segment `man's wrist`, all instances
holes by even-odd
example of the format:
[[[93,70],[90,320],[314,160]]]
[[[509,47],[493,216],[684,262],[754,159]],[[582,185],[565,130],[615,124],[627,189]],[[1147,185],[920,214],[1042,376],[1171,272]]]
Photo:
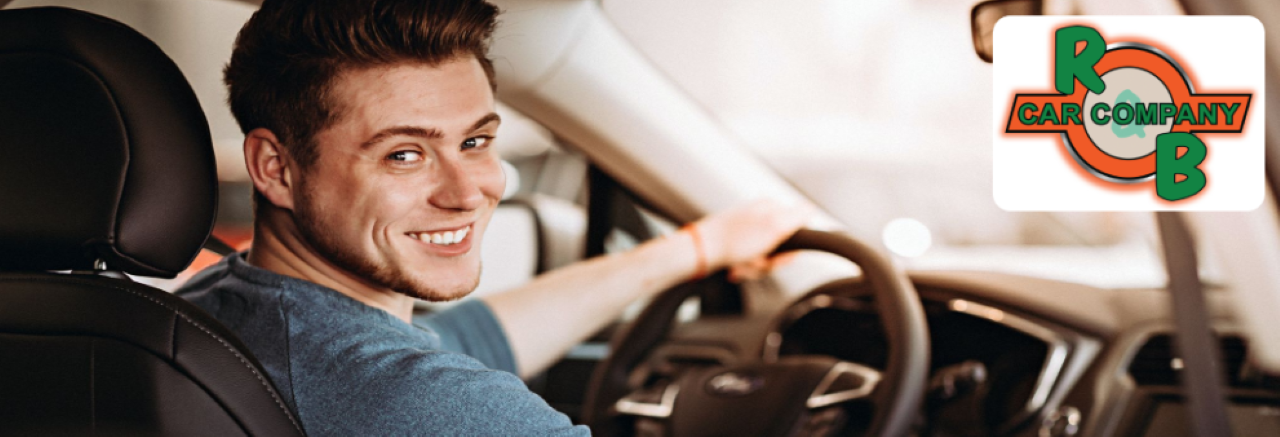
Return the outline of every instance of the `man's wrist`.
[[[665,289],[680,283],[691,280],[698,274],[699,264],[697,243],[691,234],[683,229],[648,242],[625,255],[629,259],[628,264],[650,272],[649,279],[659,281],[654,284],[660,289]],[[704,271],[709,272],[711,267],[708,261]]]
[[[693,273],[689,279],[695,281],[705,277],[708,273],[709,266],[705,243],[699,230],[697,222],[692,222],[681,228],[681,232],[686,234],[692,243],[696,260],[694,266]]]

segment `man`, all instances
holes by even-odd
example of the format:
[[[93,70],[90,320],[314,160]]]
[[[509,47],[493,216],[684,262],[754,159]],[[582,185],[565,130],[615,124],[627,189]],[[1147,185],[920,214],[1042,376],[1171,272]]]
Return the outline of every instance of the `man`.
[[[231,108],[245,133],[245,160],[256,191],[254,243],[247,255],[233,255],[199,275],[177,292],[211,313],[240,336],[263,365],[310,435],[469,435],[588,434],[529,391],[515,374],[532,375],[615,317],[626,304],[703,273],[731,265],[755,263],[808,218],[805,211],[761,202],[709,217],[685,231],[643,245],[628,253],[595,259],[544,275],[522,289],[463,303],[415,325],[411,319],[414,298],[443,302],[463,297],[474,289],[480,276],[480,242],[506,182],[492,144],[501,119],[494,113],[493,70],[485,54],[498,10],[480,0],[267,1],[242,29],[226,72]]]

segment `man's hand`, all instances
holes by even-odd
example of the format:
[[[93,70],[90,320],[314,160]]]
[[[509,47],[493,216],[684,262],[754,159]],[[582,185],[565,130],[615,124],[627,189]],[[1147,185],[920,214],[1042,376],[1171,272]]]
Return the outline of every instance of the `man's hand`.
[[[731,268],[731,280],[752,279],[768,271],[773,263],[765,257],[785,240],[810,221],[816,209],[808,203],[787,205],[772,199],[763,199],[710,215],[691,225],[697,230],[689,233],[700,238],[707,271],[711,272],[724,268]]]

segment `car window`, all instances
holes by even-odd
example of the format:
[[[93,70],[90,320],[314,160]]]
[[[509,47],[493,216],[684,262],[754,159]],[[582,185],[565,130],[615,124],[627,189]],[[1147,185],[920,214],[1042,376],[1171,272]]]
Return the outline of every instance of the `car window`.
[[[602,4],[609,17],[637,48],[775,170],[850,227],[856,235],[876,239],[910,267],[920,269],[970,269],[1004,271],[1113,287],[1161,287],[1165,282],[1153,217],[1150,213],[1083,212],[1004,212],[992,201],[991,112],[956,109],[991,106],[992,68],[973,53],[968,19],[973,0],[894,2],[719,0],[692,2],[673,0],[607,0]],[[1147,12],[1178,11],[1172,1],[1151,1]],[[1083,9],[1090,2],[1059,2]]]

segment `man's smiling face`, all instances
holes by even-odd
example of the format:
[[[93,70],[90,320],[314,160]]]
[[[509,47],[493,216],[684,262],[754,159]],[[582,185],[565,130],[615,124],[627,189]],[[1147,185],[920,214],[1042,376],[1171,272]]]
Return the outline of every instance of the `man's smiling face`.
[[[479,280],[481,238],[506,184],[497,152],[490,146],[499,124],[490,85],[478,61],[468,55],[435,65],[403,63],[345,72],[335,77],[329,98],[334,104],[337,121],[316,135],[317,159],[299,177],[293,217],[303,237],[320,256],[359,280],[423,299],[438,301],[460,298],[473,290]]]

